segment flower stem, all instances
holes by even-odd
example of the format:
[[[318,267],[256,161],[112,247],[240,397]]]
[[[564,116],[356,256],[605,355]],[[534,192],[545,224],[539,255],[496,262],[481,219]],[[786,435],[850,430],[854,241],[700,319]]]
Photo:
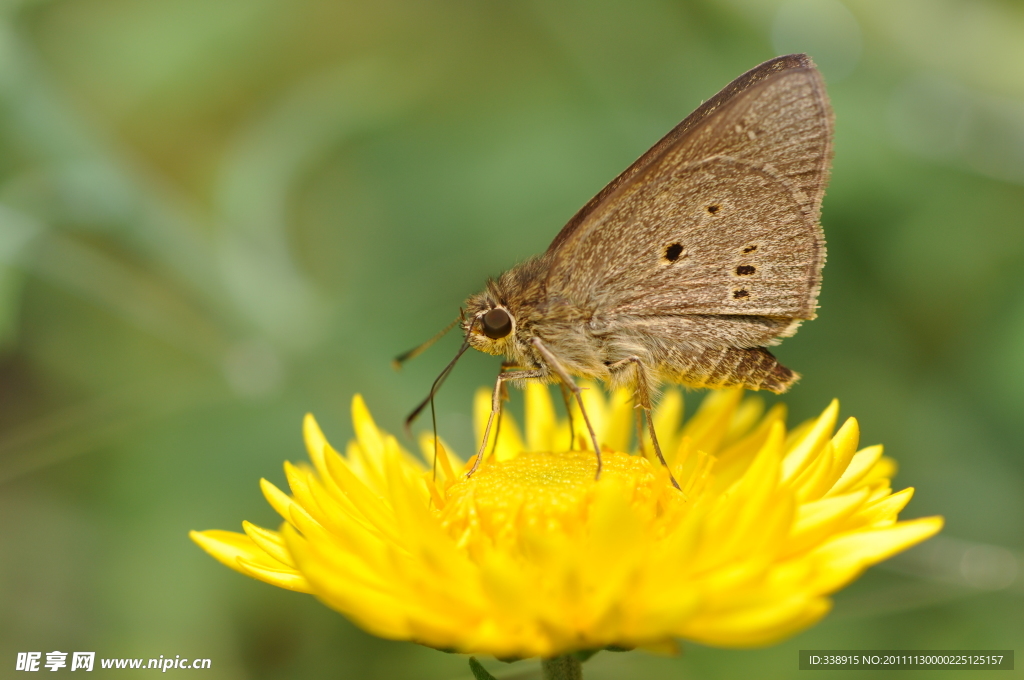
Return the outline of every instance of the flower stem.
[[[565,655],[561,656],[542,660],[542,678],[545,680],[582,680],[582,665],[579,659],[573,655]]]

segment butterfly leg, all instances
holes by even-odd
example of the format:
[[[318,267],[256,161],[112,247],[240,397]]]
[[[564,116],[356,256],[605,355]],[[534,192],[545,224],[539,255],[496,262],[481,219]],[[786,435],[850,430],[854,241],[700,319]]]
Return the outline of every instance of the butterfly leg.
[[[496,417],[496,421],[494,431],[494,435],[492,439],[492,443],[490,456],[493,457],[496,452],[498,442],[500,438],[500,432],[504,413],[503,402],[507,400],[507,391],[502,383],[501,393],[503,393],[500,397],[500,401]]]
[[[502,370],[498,375],[492,397],[492,407],[475,461],[466,476],[468,478],[478,469],[481,463],[495,418],[501,412],[501,398],[504,381],[517,380],[544,377],[550,373],[545,369],[504,371],[507,365],[503,364]]]
[[[652,416],[651,391],[647,376],[639,357],[631,356],[611,364],[608,368],[612,370],[631,364],[635,364],[636,386],[636,392],[639,403],[644,412],[648,426],[648,430],[651,438],[653,447],[658,459],[668,472],[671,481],[674,487],[681,491],[681,487],[672,474],[671,469],[663,455],[657,437]]]
[[[501,382],[499,407],[491,451],[491,457],[495,455],[498,442],[500,438],[500,432],[502,424],[504,410],[500,405],[509,400],[508,390],[505,381]],[[522,367],[510,361],[503,361],[501,365],[501,371],[506,372],[512,369],[522,369]]]
[[[563,399],[567,415],[570,433],[570,438],[569,445],[567,450],[572,451],[575,443],[575,434],[574,419],[571,408],[571,394],[565,384],[560,381],[559,384],[560,389]]]
[[[642,410],[637,403],[637,407],[634,410],[634,415],[635,433],[639,454],[647,458],[647,455],[643,440],[643,424],[642,419],[643,415]]]
[[[597,438],[584,406],[581,395],[582,390],[573,380],[568,372],[539,338],[533,337],[531,341],[548,365],[559,377],[563,385],[573,393],[580,409],[584,422],[589,432],[597,459],[597,469],[594,479],[599,479],[602,468],[600,448]]]

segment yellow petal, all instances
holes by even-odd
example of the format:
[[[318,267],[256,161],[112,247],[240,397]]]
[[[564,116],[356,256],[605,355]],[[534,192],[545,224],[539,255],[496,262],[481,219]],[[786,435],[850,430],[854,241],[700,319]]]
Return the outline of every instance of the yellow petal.
[[[828,407],[813,423],[804,435],[790,447],[782,466],[783,481],[792,479],[808,465],[830,437],[835,426],[839,410],[838,400],[833,400]]]
[[[525,391],[525,403],[526,421],[529,425],[527,432],[527,450],[537,452],[551,451],[556,450],[557,423],[556,416],[549,389],[546,385],[534,382],[527,384]]]
[[[942,528],[943,520],[939,517],[928,517],[898,523],[890,527],[856,532],[839,536],[825,543],[807,556],[820,564],[821,572],[814,587],[820,591],[829,591],[840,587],[856,576],[866,567],[883,560],[934,535]]]

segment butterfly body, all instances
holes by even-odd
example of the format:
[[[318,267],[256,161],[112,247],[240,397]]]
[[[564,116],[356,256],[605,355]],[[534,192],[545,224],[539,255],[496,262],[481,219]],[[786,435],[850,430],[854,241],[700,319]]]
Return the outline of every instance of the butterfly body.
[[[576,300],[554,291],[550,295],[538,283],[537,275],[547,267],[543,257],[516,267],[488,284],[487,290],[467,300],[464,326],[470,346],[487,353],[506,357],[508,366],[541,372],[531,378],[557,382],[558,374],[546,369],[546,361],[532,340],[540,339],[570,375],[636,389],[642,384],[654,388],[664,381],[697,387],[742,387],[782,392],[798,377],[759,346],[776,343],[778,337],[793,332],[796,324],[791,319],[742,315],[721,316],[703,314],[647,315],[630,308],[609,308]],[[472,329],[474,319],[496,309],[506,311],[513,327],[509,335],[492,339],[479,329]]]

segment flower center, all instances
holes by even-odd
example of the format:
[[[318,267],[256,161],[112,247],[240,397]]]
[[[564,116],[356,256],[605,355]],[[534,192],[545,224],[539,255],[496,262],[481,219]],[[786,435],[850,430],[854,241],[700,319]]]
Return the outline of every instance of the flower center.
[[[505,461],[488,460],[470,479],[462,479],[447,489],[445,506],[440,513],[440,521],[452,537],[464,544],[483,539],[498,544],[513,540],[525,530],[575,535],[585,531],[595,496],[599,493],[615,492],[623,503],[636,509],[645,508],[644,514],[658,514],[659,500],[675,494],[665,494],[665,480],[658,476],[647,459],[618,452],[603,452],[603,467],[600,480],[595,480],[596,457],[588,450],[550,453],[524,453]]]

